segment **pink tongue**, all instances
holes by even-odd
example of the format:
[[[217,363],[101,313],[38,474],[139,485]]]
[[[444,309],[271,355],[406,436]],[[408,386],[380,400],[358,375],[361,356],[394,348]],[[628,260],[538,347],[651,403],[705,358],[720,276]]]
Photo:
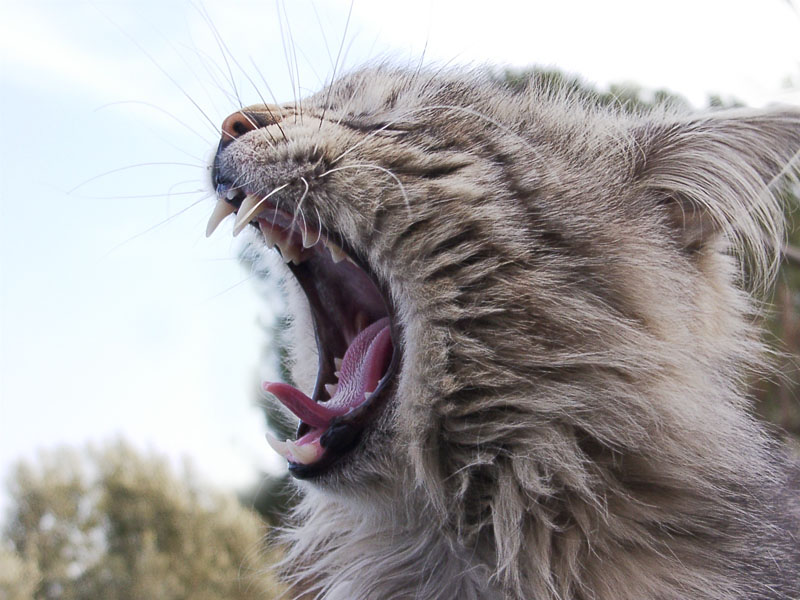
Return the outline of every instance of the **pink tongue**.
[[[366,394],[374,392],[391,359],[393,349],[388,317],[378,320],[358,334],[352,341],[343,358],[337,390],[333,397],[326,403],[317,403],[297,389],[287,384],[266,382],[263,387],[267,392],[271,393],[305,423],[316,428],[326,428],[333,417],[345,414],[365,401]]]
[[[365,329],[352,341],[343,358],[339,377],[338,388],[335,395],[324,405],[332,410],[347,409],[360,405],[365,399],[365,395],[374,391],[378,384],[380,379],[388,366],[392,351],[392,344],[388,317],[377,321]]]

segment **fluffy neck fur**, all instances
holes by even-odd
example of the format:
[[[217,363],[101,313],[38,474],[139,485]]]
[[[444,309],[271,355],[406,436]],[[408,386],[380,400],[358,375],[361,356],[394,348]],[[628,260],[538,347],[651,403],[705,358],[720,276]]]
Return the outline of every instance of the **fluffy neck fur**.
[[[286,563],[300,589],[324,590],[326,600],[355,598],[605,600],[653,600],[791,598],[795,566],[783,562],[798,553],[775,514],[786,514],[785,475],[759,425],[742,416],[743,397],[737,393],[739,372],[730,355],[701,358],[694,352],[672,357],[674,370],[649,367],[641,371],[616,359],[614,369],[623,369],[631,379],[609,388],[602,368],[597,367],[597,412],[605,402],[629,402],[630,406],[601,421],[581,397],[582,387],[568,381],[534,382],[528,397],[498,399],[498,403],[542,402],[534,425],[524,422],[517,409],[508,415],[506,433],[515,440],[498,451],[486,437],[476,435],[481,423],[465,423],[462,413],[454,437],[466,447],[476,438],[485,445],[447,463],[425,446],[413,447],[418,470],[400,474],[379,493],[364,499],[308,490],[295,516],[301,527],[290,533],[291,547]],[[744,336],[748,328],[742,319],[729,315],[742,365],[750,362],[759,346]],[[475,505],[474,486],[481,486],[486,502]],[[454,407],[442,408],[442,425],[447,422]],[[642,390],[646,390],[648,414],[642,414]],[[586,414],[575,416],[575,406],[581,406]]]

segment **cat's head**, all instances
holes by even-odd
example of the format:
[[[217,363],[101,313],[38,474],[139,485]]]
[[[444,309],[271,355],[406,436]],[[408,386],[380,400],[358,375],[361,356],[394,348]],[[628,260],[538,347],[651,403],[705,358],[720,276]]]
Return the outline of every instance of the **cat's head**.
[[[644,453],[650,445],[699,457],[699,449],[654,439],[671,435],[669,423],[720,419],[720,439],[693,442],[717,445],[735,461],[724,431],[742,427],[735,412],[699,400],[710,380],[731,403],[745,358],[756,346],[742,315],[749,310],[748,297],[734,284],[740,277],[736,252],[763,266],[781,242],[781,211],[766,189],[800,147],[800,113],[791,110],[722,112],[691,116],[660,109],[646,115],[605,108],[537,84],[519,93],[477,72],[408,72],[378,67],[357,72],[292,106],[255,105],[228,117],[212,169],[219,202],[210,226],[237,210],[235,230],[252,229],[254,244],[277,248],[286,262],[289,308],[293,316],[292,375],[299,389],[277,384],[268,389],[301,420],[296,443],[272,442],[288,460],[292,474],[326,488],[359,495],[416,486],[446,514],[448,501],[459,499],[470,524],[515,509],[514,496],[547,497],[567,488],[590,497],[600,474],[590,463],[615,453]]]

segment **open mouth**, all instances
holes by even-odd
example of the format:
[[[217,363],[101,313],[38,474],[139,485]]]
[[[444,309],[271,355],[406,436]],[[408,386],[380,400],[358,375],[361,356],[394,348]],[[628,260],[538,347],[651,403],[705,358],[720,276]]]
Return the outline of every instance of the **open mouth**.
[[[256,197],[245,190],[217,184],[218,201],[208,225],[208,236],[226,216],[237,213],[234,229],[234,236],[249,224],[258,227],[267,246],[277,250],[305,293],[311,310],[318,352],[318,373],[311,397],[294,387],[284,383],[264,383],[264,390],[273,395],[300,420],[295,440],[281,441],[268,434],[267,438],[272,448],[287,459],[290,471],[296,478],[309,478],[320,474],[358,445],[364,430],[374,420],[382,405],[399,362],[394,319],[389,298],[368,266],[343,242],[333,240],[330,232],[319,224],[308,222],[303,215],[296,216],[282,210],[268,198]]]

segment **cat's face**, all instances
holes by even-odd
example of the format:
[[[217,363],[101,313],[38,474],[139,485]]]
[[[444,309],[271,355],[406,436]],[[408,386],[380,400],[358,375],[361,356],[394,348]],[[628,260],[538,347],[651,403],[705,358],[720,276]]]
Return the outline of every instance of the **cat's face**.
[[[301,420],[296,442],[271,442],[286,457],[294,476],[338,489],[376,490],[427,477],[428,490],[445,489],[467,501],[477,481],[493,480],[492,466],[517,457],[535,458],[546,472],[514,473],[543,488],[583,485],[570,479],[570,460],[580,461],[587,437],[610,446],[636,443],[667,408],[642,402],[642,389],[657,391],[664,371],[681,368],[685,348],[694,348],[700,358],[728,351],[714,348],[734,327],[717,306],[746,307],[729,285],[730,260],[717,251],[726,243],[777,223],[773,206],[752,208],[733,198],[722,204],[727,175],[745,167],[734,160],[735,146],[760,127],[776,139],[749,139],[761,163],[749,166],[753,177],[764,176],[781,160],[776,146],[797,143],[779,132],[779,119],[744,123],[739,129],[724,120],[633,116],[594,110],[546,91],[513,94],[475,74],[408,73],[379,69],[360,71],[294,106],[252,106],[227,118],[214,165],[214,181],[220,201],[209,228],[236,209],[238,230],[253,229],[254,244],[278,248],[288,268],[289,307],[293,315],[293,375],[299,390],[278,383],[267,388]],[[693,190],[693,170],[705,179],[704,187]],[[715,168],[714,149],[731,153]]]

